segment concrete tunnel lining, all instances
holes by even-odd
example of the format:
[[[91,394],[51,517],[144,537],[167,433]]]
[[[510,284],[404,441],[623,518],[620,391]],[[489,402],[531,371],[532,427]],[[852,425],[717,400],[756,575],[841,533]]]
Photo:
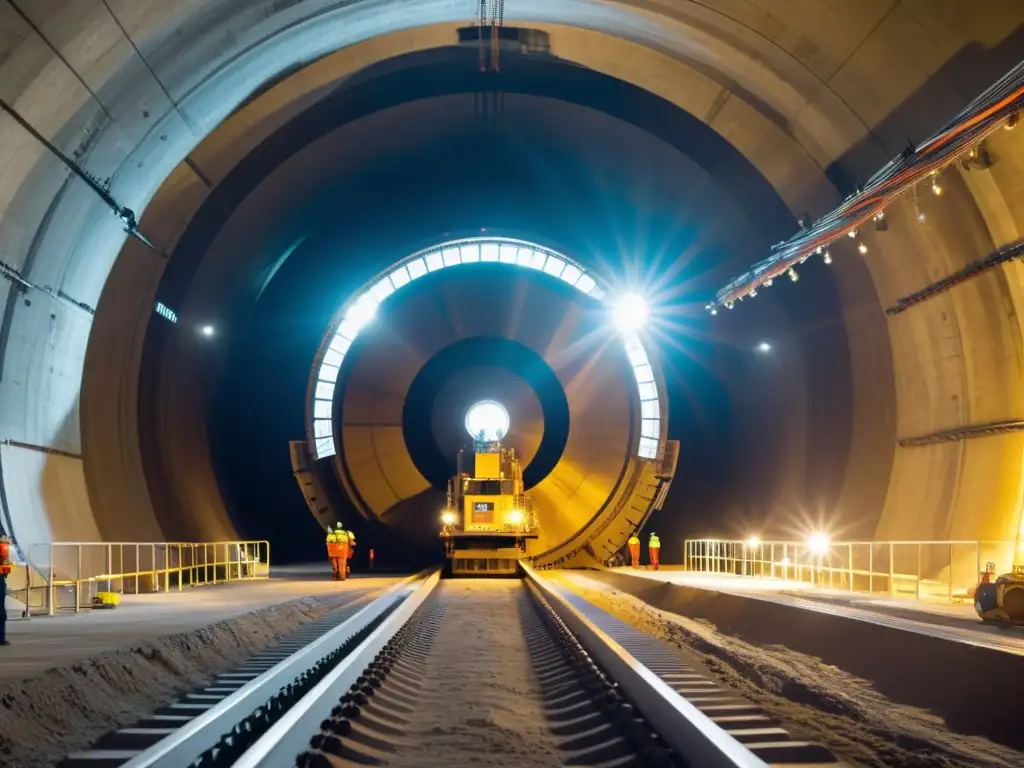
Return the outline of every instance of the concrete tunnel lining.
[[[837,32],[832,45],[815,47],[812,53],[797,54],[789,65],[804,68],[805,76],[791,78],[796,82],[806,82],[806,70],[820,77],[831,73],[837,89],[847,88],[857,93],[856,103],[864,124],[873,125],[905,99],[905,95],[924,79],[923,73],[949,59],[956,51],[961,40],[976,40],[989,45],[1000,42],[1008,28],[1001,20],[1000,8],[1013,8],[1011,3],[993,3],[993,13],[972,15],[970,20],[951,20],[909,4],[879,3],[871,7],[872,14],[849,26],[850,38],[844,38]],[[153,80],[148,95],[167,110],[162,113],[165,124],[177,126],[178,131],[151,134],[141,140],[148,143],[148,148],[134,155],[140,159],[149,154],[149,148],[155,149],[149,159],[154,163],[138,170],[135,182],[129,173],[110,173],[124,158],[122,137],[129,136],[127,147],[131,145],[132,138],[144,134],[137,129],[127,130],[133,121],[120,107],[112,109],[125,89],[103,92],[97,85],[113,78],[105,76],[115,71],[115,61],[128,62],[143,79],[150,78],[129,48],[134,47],[144,52],[154,51],[150,71],[169,75],[178,74],[196,60],[178,52],[172,47],[188,37],[157,34],[168,17],[185,11],[128,3],[110,3],[113,12],[118,14],[117,24],[101,10],[97,27],[103,31],[115,54],[106,58],[101,67],[82,68],[84,72],[80,82],[90,83],[91,91],[103,94],[105,111],[110,115],[124,116],[117,140],[105,145],[102,138],[87,159],[99,176],[109,175],[115,179],[115,189],[120,199],[137,207],[152,194],[158,181],[166,175],[199,133],[204,132],[201,126],[217,123],[235,101],[219,97],[215,105],[212,100],[202,101],[193,85],[158,88]],[[51,447],[67,446],[76,452],[75,404],[81,378],[81,362],[87,328],[83,334],[82,320],[74,319],[74,314],[58,306],[56,313],[61,321],[56,332],[60,341],[52,346],[47,360],[41,356],[33,357],[33,341],[26,341],[19,356],[10,345],[10,329],[5,343],[5,374],[0,399],[12,406],[5,409],[4,418],[11,439]],[[73,255],[79,258],[67,269],[67,262],[24,261],[19,265],[24,273],[31,273],[41,285],[46,283],[42,273],[65,274],[62,283],[67,293],[87,302],[97,296],[117,246],[123,238],[102,207],[97,205],[73,183],[60,197],[48,221],[59,220],[63,225],[64,238],[56,238],[48,223],[28,215],[28,225],[20,224],[21,232],[34,232],[33,239],[47,247],[32,249],[34,253],[58,254],[60,260]],[[703,43],[715,28],[729,27],[731,33],[746,46],[763,46],[775,51],[775,55],[765,57],[763,61],[777,62],[780,52],[787,51],[782,57],[795,55],[791,52],[805,39],[798,33],[790,34],[789,29],[815,29],[814,23],[819,21],[821,30],[835,30],[838,19],[816,19],[813,14],[795,12],[784,28],[786,32],[776,35],[778,43],[771,43],[753,33],[768,20],[758,6],[750,8],[748,17],[733,19],[694,4],[686,4],[683,11],[696,27],[695,18],[703,22]],[[40,315],[38,307],[30,312],[10,300],[5,315],[9,329],[16,319],[20,323],[14,328],[22,339],[41,338],[50,334],[49,319]],[[41,195],[38,201],[25,200],[20,206],[21,210],[30,211],[51,198],[63,174],[55,165],[46,172],[47,177],[30,182]],[[926,34],[913,36],[914,46],[897,46],[887,43],[903,30],[944,30],[943,44],[930,47]],[[54,34],[56,28],[69,20],[44,16],[48,9],[31,9],[41,15],[34,23],[61,48],[68,36]],[[68,116],[58,114],[56,122],[46,121],[47,115],[30,114],[34,118],[41,118],[39,125],[45,134],[57,137]],[[223,15],[219,17],[204,16],[202,20],[209,34],[216,34],[218,21],[226,18],[240,4],[227,4],[218,9]],[[1004,192],[995,189],[985,199],[969,196],[962,201],[969,206],[975,204],[985,210],[998,203]],[[304,9],[296,5],[285,15],[263,21],[263,32],[276,21],[293,21]],[[58,67],[49,77],[63,78],[69,88],[85,102],[89,99],[80,88],[67,80],[67,72]],[[26,240],[16,237],[10,250],[21,259],[29,250]],[[73,66],[84,65],[89,57],[80,49],[65,57]],[[895,70],[899,72],[899,82],[886,83],[886,87],[864,87],[864,83],[879,84],[883,69],[885,77],[890,77]],[[871,387],[861,380],[855,388],[855,399],[864,400]],[[132,47],[115,33],[114,26],[119,26],[136,38]],[[976,246],[981,251],[989,246],[991,234],[984,228]],[[177,101],[182,94],[187,96],[182,105],[172,106],[171,99],[154,95],[160,91],[177,95],[170,97]],[[37,38],[26,32],[23,39],[31,38],[31,43],[44,57],[46,48]],[[27,379],[46,383],[42,386],[32,388],[29,395],[21,382]],[[253,83],[262,78],[255,76],[250,78],[239,78],[238,92],[245,91],[246,82]],[[884,328],[884,324],[874,323],[875,330],[859,337],[881,339],[878,329]],[[872,350],[861,350],[856,339],[853,345],[854,359],[863,362],[857,353],[874,354]],[[925,378],[937,376],[927,365],[913,375]],[[914,61],[914,66],[892,66],[896,56],[905,56],[907,62]],[[208,122],[204,123],[205,115],[194,115],[203,111],[199,105],[214,106]],[[39,508],[25,511],[27,521],[48,506],[44,501]],[[7,465],[12,461],[13,450],[5,445],[3,452]],[[864,464],[855,460],[850,472],[864,473]],[[860,440],[853,455],[864,456],[865,442]],[[1014,338],[1019,338],[1020,332],[1015,323],[1007,327]],[[229,67],[222,67],[217,74],[221,81],[226,80]],[[713,73],[713,57],[705,56],[704,64]],[[510,19],[515,13],[528,14],[510,3]],[[658,42],[667,47],[673,43],[662,33]],[[35,396],[40,392],[50,392],[46,401],[39,401]],[[27,148],[37,159],[43,156],[36,147]],[[672,32],[679,31],[676,25],[663,25],[662,29]],[[922,47],[930,53],[928,57],[914,56],[910,53],[920,53]],[[870,312],[860,313],[860,323],[867,323]],[[55,424],[65,420],[67,415],[68,428],[55,428]],[[827,115],[834,114],[830,105],[820,110]],[[1019,231],[1019,218],[1014,218],[1011,226]],[[0,71],[0,77],[11,71],[9,64]],[[104,127],[96,135],[106,137],[108,128]],[[132,101],[139,92],[132,82]],[[841,52],[847,52],[847,64],[842,64]],[[3,130],[8,133],[13,127],[5,121]],[[854,371],[863,371],[866,366],[854,364]],[[224,54],[219,61],[222,66],[230,54]],[[976,450],[973,444],[964,448],[969,452]],[[137,485],[139,480],[128,478],[127,482]],[[5,17],[3,21],[18,24],[15,20]],[[866,19],[872,20],[875,26],[866,26]],[[58,413],[56,421],[46,413]],[[898,481],[895,474],[890,481],[893,486]],[[11,220],[5,205],[5,220]],[[635,24],[622,27],[635,30]],[[160,141],[161,135],[167,135],[167,141]],[[19,149],[26,149],[21,138]],[[845,142],[841,140],[834,143],[840,147]],[[621,10],[626,4],[618,4],[616,8]],[[893,56],[892,60],[885,61],[884,56]],[[729,71],[734,79],[737,75],[736,71]],[[29,88],[39,88],[38,81]],[[970,254],[964,254],[964,260],[969,260]],[[5,471],[5,484],[10,480]],[[690,39],[700,36],[692,32]],[[1004,287],[999,295],[1006,296]],[[30,476],[28,483],[37,482]],[[44,166],[51,161],[42,159]],[[77,243],[69,248],[66,243]]]

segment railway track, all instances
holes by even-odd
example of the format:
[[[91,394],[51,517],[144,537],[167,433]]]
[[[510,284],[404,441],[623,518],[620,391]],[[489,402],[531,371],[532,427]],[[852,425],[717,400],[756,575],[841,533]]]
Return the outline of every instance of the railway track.
[[[169,737],[179,729],[208,711],[296,653],[347,621],[364,607],[375,590],[364,589],[349,591],[321,601],[322,615],[300,627],[238,665],[208,679],[205,683],[128,727],[118,729],[103,736],[91,748],[71,754],[58,764],[58,768],[116,768],[127,763],[145,750]]]
[[[462,765],[698,766],[837,765],[836,759],[822,747],[795,739],[752,704],[720,686],[678,650],[631,628],[578,596],[548,582],[526,566],[522,581],[442,581],[436,572],[394,587],[309,645],[249,681],[213,707],[125,763],[128,768],[217,768],[221,766],[338,768],[363,765],[436,767]]]

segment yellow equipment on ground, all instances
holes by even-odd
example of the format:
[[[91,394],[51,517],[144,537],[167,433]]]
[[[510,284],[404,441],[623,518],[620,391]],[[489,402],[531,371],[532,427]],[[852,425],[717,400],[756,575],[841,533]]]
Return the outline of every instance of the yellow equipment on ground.
[[[98,592],[93,599],[93,608],[114,608],[118,606],[120,602],[121,594],[114,592]]]
[[[447,506],[442,515],[441,537],[445,547],[446,569],[447,575],[478,576],[515,576],[518,572],[518,562],[526,553],[528,541],[538,537],[538,527],[524,487],[521,464],[513,449],[502,448],[500,442],[477,441],[470,458],[461,450],[458,459],[458,474],[449,481]],[[471,461],[472,472],[464,471],[464,464]]]

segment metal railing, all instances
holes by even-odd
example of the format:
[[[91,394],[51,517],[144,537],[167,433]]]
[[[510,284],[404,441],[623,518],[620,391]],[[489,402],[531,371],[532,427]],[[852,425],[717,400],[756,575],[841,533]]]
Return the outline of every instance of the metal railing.
[[[8,578],[8,595],[24,604],[23,617],[93,608],[98,591],[137,594],[182,590],[186,587],[268,578],[270,566],[270,546],[267,540],[196,542],[59,542],[41,543],[30,546],[25,563],[18,563]]]
[[[960,600],[971,599],[982,572],[992,563],[996,573],[1010,572],[1016,560],[1018,543],[1013,541],[926,540],[817,542],[704,539],[684,541],[684,568],[689,571],[761,578],[871,595],[878,594],[951,604]]]

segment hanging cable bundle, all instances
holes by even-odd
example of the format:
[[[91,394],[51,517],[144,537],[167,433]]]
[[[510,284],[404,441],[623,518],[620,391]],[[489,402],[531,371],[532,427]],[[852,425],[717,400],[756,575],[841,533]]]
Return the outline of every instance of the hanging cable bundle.
[[[1024,62],[1022,62],[967,106],[938,132],[917,147],[910,146],[868,180],[863,189],[848,198],[837,208],[788,240],[773,247],[771,256],[757,264],[718,292],[715,299],[707,308],[713,310],[720,305],[730,306],[765,283],[779,276],[814,253],[818,253],[843,235],[855,236],[858,227],[871,220],[881,221],[886,206],[926,178],[935,174],[1002,126],[1013,128],[1024,105]],[[932,181],[932,190],[937,196],[942,190],[936,181]]]

